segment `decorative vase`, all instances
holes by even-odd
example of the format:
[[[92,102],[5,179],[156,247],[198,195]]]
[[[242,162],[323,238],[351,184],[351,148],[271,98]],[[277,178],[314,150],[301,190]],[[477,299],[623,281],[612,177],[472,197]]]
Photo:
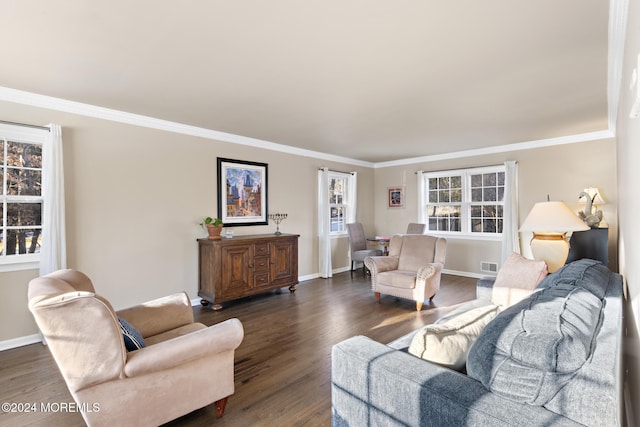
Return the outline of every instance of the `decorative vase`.
[[[223,226],[221,225],[216,226],[209,224],[207,224],[208,238],[210,240],[217,240],[221,239],[221,233]]]

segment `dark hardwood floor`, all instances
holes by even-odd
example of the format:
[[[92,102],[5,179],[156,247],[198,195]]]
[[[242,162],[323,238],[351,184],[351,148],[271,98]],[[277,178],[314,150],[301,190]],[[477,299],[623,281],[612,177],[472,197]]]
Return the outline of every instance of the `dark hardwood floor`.
[[[359,270],[352,275],[348,272],[337,274],[331,279],[316,279],[300,283],[293,295],[286,289],[227,303],[222,311],[213,311],[208,307],[193,307],[196,320],[209,325],[234,317],[242,321],[245,332],[244,340],[236,352],[235,376],[236,390],[230,398],[223,418],[216,419],[213,404],[171,422],[167,426],[325,426],[331,425],[330,354],[332,345],[354,335],[365,335],[385,344],[423,325],[431,323],[461,303],[475,298],[475,279],[444,274],[440,291],[431,304],[425,304],[420,312],[415,311],[415,302],[382,295],[381,305],[376,303],[368,280]],[[0,402],[48,404],[73,401],[57,368],[46,347],[40,343],[0,352]],[[0,426],[84,426],[83,418],[77,413],[7,413],[0,411]]]

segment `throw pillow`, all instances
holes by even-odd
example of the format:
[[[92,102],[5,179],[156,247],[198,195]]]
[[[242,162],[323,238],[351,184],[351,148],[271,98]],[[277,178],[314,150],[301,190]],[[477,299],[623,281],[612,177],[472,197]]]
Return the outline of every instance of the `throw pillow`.
[[[497,276],[493,287],[492,296],[492,303],[505,308],[514,304],[529,296],[540,282],[547,276],[548,272],[545,261],[535,261],[527,259],[514,252],[506,259]]]
[[[123,318],[119,317],[118,318],[123,336],[123,338],[127,351],[132,351],[140,349],[146,346],[143,338],[140,332],[136,328]]]
[[[434,363],[460,371],[465,367],[467,355],[472,345],[483,329],[497,315],[498,307],[494,305],[488,305],[476,308],[463,313],[444,322],[425,326],[415,334],[408,351],[409,353]]]

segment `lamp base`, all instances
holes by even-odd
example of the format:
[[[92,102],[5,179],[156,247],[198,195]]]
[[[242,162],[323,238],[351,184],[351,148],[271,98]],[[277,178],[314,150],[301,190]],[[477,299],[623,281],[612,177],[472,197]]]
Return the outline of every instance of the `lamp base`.
[[[566,233],[534,233],[533,237],[530,243],[533,256],[535,260],[542,260],[546,262],[549,273],[555,272],[565,264],[569,251],[569,244],[566,238]]]

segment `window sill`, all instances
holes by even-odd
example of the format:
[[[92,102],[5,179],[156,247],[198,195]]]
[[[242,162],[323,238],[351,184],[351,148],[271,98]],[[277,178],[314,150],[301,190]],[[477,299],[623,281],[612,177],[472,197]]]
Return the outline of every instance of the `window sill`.
[[[495,241],[500,242],[502,239],[502,235],[494,235],[462,233],[445,233],[431,232],[426,229],[425,234],[441,237],[449,239],[469,240],[486,241]]]
[[[30,270],[38,270],[40,267],[40,262],[39,257],[33,257],[31,256],[26,259],[4,259],[0,260],[0,272],[8,272]]]

